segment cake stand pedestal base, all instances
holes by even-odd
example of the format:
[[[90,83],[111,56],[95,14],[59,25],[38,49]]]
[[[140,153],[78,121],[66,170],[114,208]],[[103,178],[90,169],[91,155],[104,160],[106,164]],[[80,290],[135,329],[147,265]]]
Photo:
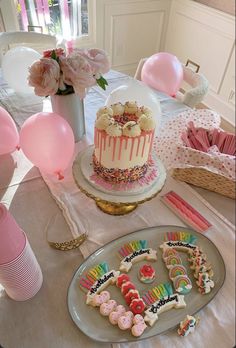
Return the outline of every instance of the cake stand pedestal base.
[[[127,204],[129,205],[123,204],[117,204],[109,202],[103,201],[96,201],[96,205],[105,213],[112,215],[124,215],[129,213],[136,209],[138,206],[138,204]]]
[[[81,192],[82,192],[94,200],[98,208],[105,213],[112,215],[125,215],[135,210],[139,205],[148,201],[155,197],[161,190],[164,185],[166,178],[166,172],[164,167],[159,159],[154,159],[154,162],[157,174],[151,183],[143,187],[139,184],[132,189],[121,191],[114,188],[105,188],[91,179],[94,173],[92,163],[92,155],[94,150],[94,146],[90,146],[78,154],[73,164],[72,171],[75,181]]]

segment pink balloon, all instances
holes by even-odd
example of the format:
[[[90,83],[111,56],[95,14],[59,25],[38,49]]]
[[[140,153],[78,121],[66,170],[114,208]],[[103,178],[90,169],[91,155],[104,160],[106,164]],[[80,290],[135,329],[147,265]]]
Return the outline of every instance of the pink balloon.
[[[68,122],[56,113],[45,112],[41,112],[31,116],[31,117],[24,122],[20,132],[20,145],[24,153],[32,163],[47,173],[58,175],[58,179],[63,179],[62,171],[64,171],[69,165],[74,152],[74,137],[73,132]]]
[[[155,54],[148,58],[145,62],[142,69],[141,76],[142,81],[149,86],[167,94],[171,96],[175,96],[180,87],[181,83],[183,80],[183,70],[182,66],[177,57],[169,53],[165,52],[161,52],[156,54]]]
[[[18,148],[19,144],[19,136],[18,131],[14,122],[11,116],[10,115],[4,108],[0,107],[0,155],[10,153],[14,151]]]

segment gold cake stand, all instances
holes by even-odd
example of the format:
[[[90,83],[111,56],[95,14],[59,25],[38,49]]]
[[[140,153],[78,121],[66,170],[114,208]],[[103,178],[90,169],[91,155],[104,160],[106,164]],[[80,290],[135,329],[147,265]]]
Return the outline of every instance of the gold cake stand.
[[[94,146],[90,146],[79,153],[73,164],[72,170],[75,182],[81,191],[89,197],[93,199],[98,207],[105,213],[112,215],[124,215],[129,213],[136,209],[139,205],[148,201],[155,197],[161,190],[164,185],[166,178],[166,172],[161,160],[155,159],[154,161],[157,172],[157,177],[151,182],[150,186],[146,185],[143,187],[137,185],[134,189],[123,191],[116,191],[115,187],[112,189],[107,189],[92,181],[91,177],[93,173],[92,161],[92,157]]]

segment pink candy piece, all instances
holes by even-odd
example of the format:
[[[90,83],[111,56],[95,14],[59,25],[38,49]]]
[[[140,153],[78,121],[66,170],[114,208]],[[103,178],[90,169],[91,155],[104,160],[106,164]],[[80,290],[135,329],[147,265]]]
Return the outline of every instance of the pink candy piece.
[[[118,319],[123,315],[125,314],[126,310],[124,306],[122,305],[118,305],[115,309],[115,310],[110,313],[109,316],[109,322],[110,320],[111,324],[116,325],[118,323]]]
[[[100,309],[100,313],[104,316],[109,316],[109,315],[117,306],[117,302],[114,300],[109,300],[108,302],[104,303],[101,304]]]
[[[123,316],[119,317],[118,321],[117,323],[120,329],[122,330],[126,330],[131,328],[133,323],[133,318],[134,316],[132,312],[130,311],[126,312],[125,312]]]
[[[110,293],[107,291],[103,291],[99,294],[97,294],[94,296],[92,305],[96,307],[96,306],[100,306],[101,305],[109,300],[110,300]]]

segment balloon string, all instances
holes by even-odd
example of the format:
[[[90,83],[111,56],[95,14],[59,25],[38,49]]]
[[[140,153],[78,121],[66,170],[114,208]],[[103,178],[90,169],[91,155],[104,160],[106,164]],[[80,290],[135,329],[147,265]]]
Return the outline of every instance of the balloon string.
[[[58,180],[60,180],[64,179],[64,177],[59,170],[57,173],[56,171],[57,177],[58,175]]]

